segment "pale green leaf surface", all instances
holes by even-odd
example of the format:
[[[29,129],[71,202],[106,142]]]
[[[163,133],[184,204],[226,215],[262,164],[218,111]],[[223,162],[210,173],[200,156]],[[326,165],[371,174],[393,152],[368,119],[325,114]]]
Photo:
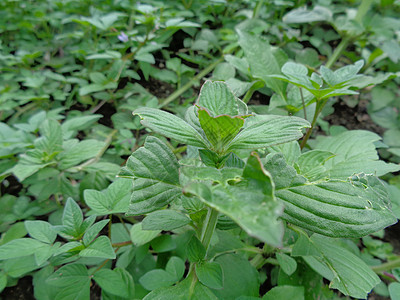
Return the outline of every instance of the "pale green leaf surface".
[[[90,244],[93,240],[100,232],[109,222],[109,220],[102,220],[98,222],[97,222],[93,225],[87,229],[83,237],[82,241],[86,246]]]
[[[185,215],[177,211],[168,209],[169,210],[162,210],[153,212],[148,215],[144,218],[142,222],[142,226],[143,230],[160,230],[169,231],[186,225],[190,223],[192,220]]]
[[[277,59],[274,55],[270,45],[259,37],[245,32],[239,31],[239,43],[245,54],[245,56],[250,66],[252,75],[263,80],[269,88],[273,89],[276,93],[284,97],[286,89],[287,83],[281,81],[269,76],[273,74],[281,74],[281,69],[283,60],[281,58]]]
[[[222,184],[226,184],[230,180],[238,180],[242,176],[243,170],[239,168],[230,168],[226,167],[221,169],[217,169],[214,167],[201,167],[189,166],[185,166],[181,168],[181,172],[189,178],[193,180],[210,180],[218,182]]]
[[[72,198],[68,198],[64,208],[63,216],[62,217],[62,221],[63,225],[77,235],[80,233],[80,228],[83,222],[83,215],[81,210],[79,206]]]
[[[166,287],[170,286],[175,283],[175,278],[169,273],[164,270],[160,269],[155,269],[151,270],[145,274],[139,279],[139,283],[146,289],[151,291],[154,290],[164,287]]]
[[[344,179],[356,173],[363,172],[367,174],[373,174],[377,176],[381,176],[389,172],[394,172],[400,170],[400,166],[391,163],[387,163],[380,161],[374,143],[382,139],[376,134],[370,131],[355,130],[351,131],[347,131],[335,136],[325,137],[319,138],[313,147],[315,149],[328,151],[334,153],[336,156],[327,161],[324,165],[327,170],[325,174],[322,174],[331,178]]]
[[[131,227],[130,234],[131,239],[133,243],[137,246],[139,246],[147,243],[154,239],[161,231],[162,230],[143,230],[142,227],[142,223],[137,223]]]
[[[69,264],[64,266],[63,266],[56,271],[47,279],[47,283],[59,287],[65,287],[73,285],[80,281],[90,281],[89,275],[86,266],[82,264]]]
[[[131,180],[121,178],[117,180],[110,185],[104,190],[100,192],[100,191],[89,189],[84,190],[84,196],[86,204],[98,215],[105,215],[118,213],[122,213],[127,211],[131,194],[132,184]]]
[[[37,240],[29,238],[19,238],[21,239],[16,239],[9,242],[1,246],[0,247],[0,260],[2,260],[19,257],[28,256],[35,253],[40,249],[47,244]]]
[[[232,92],[228,87],[226,83],[218,81],[212,82],[207,80],[203,85],[200,91],[199,97],[197,101],[198,105],[207,109],[210,113],[212,118],[221,115],[226,115],[235,116],[239,114],[238,105],[236,101],[236,98]]]
[[[52,227],[50,223],[44,221],[36,220],[34,221],[25,221],[25,226],[27,231],[31,237],[38,240],[49,244],[54,242],[56,238],[57,234]]]
[[[125,298],[132,299],[134,292],[134,284],[132,276],[125,269],[117,268],[113,270],[103,268],[95,273],[94,272],[93,278],[100,287],[105,291],[113,295]]]
[[[210,288],[215,289],[222,289],[223,287],[223,272],[221,267],[218,263],[212,262],[205,262],[201,263],[197,263],[195,266],[195,269],[197,277],[201,283]]]
[[[151,212],[161,208],[178,198],[181,194],[181,189],[179,181],[179,165],[172,151],[160,140],[154,137],[150,136],[146,138],[145,145],[134,152],[129,158],[126,167],[135,178],[133,185],[133,191],[127,215],[139,215]]]
[[[304,287],[300,286],[296,286],[282,285],[283,286],[278,286],[274,287],[265,294],[262,298],[262,300],[276,300],[281,299],[300,300],[304,300]]]
[[[292,275],[296,270],[297,268],[297,263],[295,259],[288,255],[283,253],[277,252],[276,255],[276,257],[280,266],[284,272],[288,275]]]
[[[139,115],[141,119],[141,123],[145,126],[158,133],[182,143],[202,148],[207,147],[207,140],[206,142],[198,131],[190,125],[180,118],[168,112],[157,109],[144,107],[138,109],[133,112],[134,115]]]
[[[80,250],[79,256],[84,257],[92,257],[108,259],[115,259],[116,255],[112,246],[111,243],[110,239],[106,236],[100,236],[95,240],[87,247],[81,251]]]
[[[233,140],[230,144],[229,149],[233,150],[236,149],[255,149],[267,147],[284,143],[299,139],[303,136],[302,129],[310,127],[309,122],[301,118],[296,117],[292,117],[269,115],[258,115],[246,119],[245,126]]]
[[[175,281],[179,281],[182,277],[184,275],[185,269],[185,263],[181,258],[176,256],[172,256],[169,260],[166,266],[166,268],[165,270],[172,275],[175,280]]]
[[[88,139],[77,143],[70,147],[60,154],[58,158],[60,159],[59,167],[62,169],[67,169],[76,165],[85,160],[95,157],[104,146],[105,142],[100,141],[92,139]]]

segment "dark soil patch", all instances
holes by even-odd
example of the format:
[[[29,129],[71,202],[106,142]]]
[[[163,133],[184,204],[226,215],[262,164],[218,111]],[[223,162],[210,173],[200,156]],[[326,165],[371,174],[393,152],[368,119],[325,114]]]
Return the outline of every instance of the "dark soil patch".
[[[32,276],[27,276],[20,279],[19,280],[17,285],[15,286],[6,288],[2,291],[1,296],[1,300],[35,300],[35,296],[34,298],[33,293]]]

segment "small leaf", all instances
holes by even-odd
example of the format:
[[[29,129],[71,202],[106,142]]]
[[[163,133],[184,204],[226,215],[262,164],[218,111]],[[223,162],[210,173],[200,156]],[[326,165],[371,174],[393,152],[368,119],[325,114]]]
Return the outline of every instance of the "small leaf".
[[[38,251],[45,246],[49,245],[37,240],[29,238],[21,238],[19,239],[15,239],[1,246],[0,247],[0,260],[2,260],[27,256],[34,254]]]
[[[302,129],[310,126],[309,122],[301,118],[269,115],[258,115],[246,119],[245,126],[231,142],[229,148],[230,150],[239,149],[256,149],[263,148],[288,142],[299,139],[303,136]]]
[[[126,212],[128,208],[131,194],[132,184],[131,180],[121,178],[117,180],[110,185],[104,190],[100,192],[100,191],[89,189],[84,190],[84,196],[86,204],[98,215],[105,215]]]
[[[109,222],[109,220],[103,220],[96,223],[87,229],[83,237],[82,242],[83,242],[85,246],[89,245],[93,240],[100,232]]]
[[[276,257],[280,266],[285,273],[290,276],[291,275],[295,272],[297,268],[297,264],[296,260],[289,256],[283,253],[278,252],[277,254],[276,252]]]
[[[168,231],[179,228],[188,224],[192,221],[185,215],[179,212],[173,210],[167,209],[169,210],[162,210],[153,212],[146,216],[142,222],[142,230],[161,230]]]
[[[59,287],[65,287],[73,285],[80,281],[90,283],[90,278],[86,266],[82,264],[70,264],[63,266],[56,271],[51,275],[49,277],[46,281],[48,284],[53,285]]]
[[[83,215],[81,210],[79,206],[72,198],[68,198],[64,208],[64,210],[62,218],[62,222],[65,227],[69,229],[74,233],[74,237],[79,237],[80,232],[80,228],[83,222]]]
[[[107,236],[100,236],[93,242],[87,247],[84,250],[80,251],[79,256],[84,257],[92,257],[108,259],[115,259],[116,255],[112,246],[110,240]]]
[[[159,288],[166,287],[170,286],[175,283],[175,278],[169,273],[164,270],[159,269],[155,269],[148,272],[142,276],[139,280],[140,283],[145,289],[150,290],[154,290]]]
[[[226,83],[217,81],[213,82],[207,80],[203,85],[200,91],[199,97],[197,103],[201,107],[206,108],[210,113],[211,117],[215,117],[221,115],[227,115],[234,116],[239,115],[238,106],[236,99],[234,95],[228,87]]]
[[[139,246],[147,243],[154,239],[161,231],[162,230],[143,230],[142,227],[142,223],[137,223],[131,227],[130,234],[131,239],[133,243],[137,246]]]
[[[196,274],[200,282],[206,286],[213,289],[222,289],[223,287],[223,272],[221,267],[218,263],[212,262],[204,262],[202,263],[197,263],[195,266]]]
[[[166,266],[166,268],[165,270],[172,275],[176,282],[180,280],[184,274],[185,270],[185,265],[184,261],[180,258],[176,256],[172,256],[169,260]]]
[[[138,109],[133,112],[134,115],[139,115],[141,119],[143,126],[147,127],[158,133],[182,143],[198,147],[203,148],[207,147],[207,141],[204,140],[200,133],[196,131],[193,127],[178,117],[170,113],[160,110],[152,108],[148,108],[144,107]]]
[[[206,249],[195,235],[193,235],[191,239],[189,241],[186,250],[188,258],[190,262],[197,262],[203,260],[206,254]]]
[[[31,237],[40,241],[51,244],[55,241],[57,234],[52,227],[50,223],[43,221],[37,220],[35,221],[25,221],[25,226],[27,230],[27,231]]]
[[[211,150],[212,150],[218,153],[224,153],[226,149],[229,144],[235,137],[243,126],[244,124],[244,120],[241,116],[220,115],[213,118],[204,108],[199,108],[198,112],[199,116],[199,120],[202,128],[207,138],[212,145]]]

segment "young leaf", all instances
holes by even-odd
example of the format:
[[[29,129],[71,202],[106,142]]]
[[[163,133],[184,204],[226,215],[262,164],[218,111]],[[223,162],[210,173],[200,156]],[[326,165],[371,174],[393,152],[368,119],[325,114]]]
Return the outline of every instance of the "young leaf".
[[[67,146],[65,150],[60,154],[58,158],[60,161],[59,166],[62,170],[70,168],[76,165],[85,160],[95,157],[100,150],[104,147],[105,143],[101,141],[90,139],[79,142],[75,140],[69,140],[70,143],[66,143]]]
[[[188,224],[192,221],[185,215],[179,212],[173,210],[167,209],[169,210],[162,210],[153,212],[146,216],[142,222],[142,230],[161,230],[168,231],[179,228]]]
[[[131,239],[133,243],[137,246],[139,246],[147,243],[154,239],[161,231],[162,230],[143,230],[142,227],[142,223],[137,223],[131,227],[130,234]]]
[[[112,247],[110,239],[106,236],[99,236],[97,239],[84,249],[80,251],[79,256],[84,257],[94,257],[108,259],[115,259],[116,255],[113,248]]]
[[[109,222],[109,220],[103,220],[96,223],[87,229],[83,237],[82,241],[85,246],[89,245],[93,240],[100,232]]]
[[[285,209],[282,218],[293,224],[324,235],[334,237],[361,237],[377,231],[398,221],[388,208],[388,195],[384,186],[376,177],[369,175],[361,175],[352,181],[336,180],[309,182],[303,177],[298,175],[294,169],[286,164],[281,154],[273,154],[264,166],[270,171],[276,183],[276,197],[284,203]]]
[[[38,220],[34,221],[25,221],[25,226],[27,231],[31,237],[40,241],[51,244],[55,241],[57,234],[52,227],[50,223],[43,221]]]
[[[199,97],[197,101],[198,105],[207,109],[210,113],[211,117],[215,117],[221,115],[225,115],[236,116],[240,114],[238,109],[238,105],[236,99],[234,95],[228,87],[226,83],[222,82],[212,82],[207,80],[203,85],[200,91]]]
[[[274,196],[274,184],[268,172],[263,168],[257,155],[253,153],[248,160],[243,173],[243,180],[237,185],[218,185],[210,187],[203,183],[193,183],[186,187],[184,191],[197,195],[201,201],[228,216],[231,218],[249,234],[273,246],[278,246],[282,244],[283,227],[282,223],[277,219],[280,215],[283,208],[281,204],[277,202]]]
[[[172,256],[169,260],[166,266],[166,268],[165,270],[172,275],[176,282],[180,280],[184,274],[185,270],[185,265],[184,261],[180,258],[176,256]]]
[[[158,133],[182,143],[202,148],[207,148],[208,142],[203,138],[201,134],[197,131],[190,125],[183,120],[176,116],[170,113],[160,110],[152,108],[148,108],[144,107],[138,109],[133,112],[134,115],[139,115],[141,119],[141,123],[145,126]]]
[[[244,127],[232,141],[229,146],[229,150],[242,149],[256,149],[263,148],[288,142],[299,139],[303,136],[302,129],[310,127],[309,122],[301,118],[296,117],[292,117],[269,115],[260,115],[247,118]]]
[[[178,198],[181,194],[181,189],[179,181],[179,165],[172,151],[160,140],[154,137],[150,136],[146,138],[145,145],[134,152],[129,158],[126,167],[129,172],[135,177],[133,187],[131,203],[127,212],[128,215],[138,215],[148,213],[161,208]]]
[[[218,263],[212,262],[200,262],[195,265],[195,268],[196,274],[200,282],[206,286],[213,289],[222,289],[223,287],[223,272],[221,267]]]
[[[104,190],[100,192],[100,191],[89,189],[84,190],[84,196],[86,204],[98,215],[105,215],[126,212],[127,208],[128,209],[132,186],[131,180],[121,178],[117,180],[110,185]]]
[[[64,208],[62,219],[63,226],[75,237],[79,237],[81,229],[81,226],[83,222],[83,215],[81,210],[79,206],[72,198],[68,198]]]
[[[204,259],[206,255],[206,250],[202,243],[199,240],[194,234],[189,241],[186,250],[187,255],[190,262],[198,262]]]
[[[202,128],[208,140],[212,144],[211,150],[212,150],[218,153],[225,153],[226,147],[235,137],[243,126],[244,124],[244,119],[239,116],[221,115],[214,117],[211,116],[206,109],[200,107],[198,111],[199,119]]]
[[[283,253],[278,252],[277,254],[276,252],[276,257],[280,266],[284,272],[288,275],[291,275],[295,272],[297,268],[297,264],[296,260],[291,257],[290,256]]]

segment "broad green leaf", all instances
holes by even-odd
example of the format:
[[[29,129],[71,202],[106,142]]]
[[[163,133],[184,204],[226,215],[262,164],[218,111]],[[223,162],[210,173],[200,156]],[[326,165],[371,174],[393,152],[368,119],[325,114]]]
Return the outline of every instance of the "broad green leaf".
[[[304,287],[298,286],[292,286],[284,285],[282,286],[278,286],[274,287],[265,294],[262,298],[262,300],[272,300],[283,299],[300,300],[304,300]]]
[[[116,255],[112,246],[111,243],[110,239],[106,236],[100,236],[95,240],[88,246],[84,249],[85,250],[80,251],[79,256],[84,257],[92,257],[108,259],[115,259]]]
[[[321,66],[320,71],[322,77],[326,83],[330,86],[337,86],[341,87],[347,83],[349,81],[358,77],[361,75],[357,75],[357,74],[363,66],[364,65],[364,61],[363,60],[359,60],[353,65],[348,65],[338,69],[334,71],[332,71],[324,66]]]
[[[186,253],[190,262],[198,262],[204,259],[206,255],[206,250],[205,248],[198,238],[194,235],[193,235],[189,241],[186,248]]]
[[[372,271],[368,265],[358,257],[347,249],[342,247],[333,239],[316,234],[311,237],[311,240],[315,246],[321,253],[323,258],[316,256],[305,256],[304,259],[312,268],[316,267],[318,263],[326,266],[323,276],[331,281],[330,286],[332,288],[337,289],[344,294],[355,298],[366,299],[368,294],[380,281],[379,277]]]
[[[51,244],[55,241],[57,234],[55,230],[52,227],[50,223],[43,221],[37,220],[35,221],[25,221],[25,226],[27,231],[31,237],[40,241]]]
[[[162,230],[143,230],[142,227],[142,223],[137,223],[131,227],[130,234],[131,239],[133,243],[137,246],[139,246],[147,243],[154,239],[161,231]]]
[[[17,222],[10,226],[7,230],[7,231],[2,234],[0,241],[0,246],[9,242],[15,239],[22,238],[27,235],[27,230],[26,230],[24,222]],[[5,202],[5,198],[7,197],[3,197],[2,200],[3,209],[6,207]]]
[[[164,270],[160,269],[153,269],[145,274],[139,279],[139,283],[146,289],[151,291],[159,288],[166,287],[170,286],[175,283],[175,278],[169,273]]]
[[[153,239],[150,244],[152,249],[156,252],[159,253],[165,252],[169,252],[176,249],[177,245],[176,244],[175,239],[172,238],[172,235],[162,235]]]
[[[86,266],[82,264],[68,264],[63,266],[56,271],[47,279],[47,283],[48,283],[54,286],[60,287],[64,287],[71,286],[79,282],[87,281],[89,284],[90,278]]]
[[[8,259],[3,262],[2,263],[2,269],[8,276],[8,278],[20,278],[27,274],[44,266],[45,265],[38,265],[36,260],[34,256],[30,255],[31,256],[17,257],[19,258]]]
[[[390,225],[397,221],[388,207],[388,194],[383,184],[375,177],[371,175],[361,175],[350,180],[332,180],[312,182],[307,182],[305,178],[297,174],[294,168],[287,165],[281,154],[273,154],[265,164],[265,168],[269,170],[276,184],[275,196],[284,203],[285,209],[282,218],[290,223],[327,236],[336,237],[361,237],[377,231]]]
[[[141,119],[141,123],[145,126],[158,133],[182,143],[202,148],[207,148],[208,142],[203,138],[201,134],[197,131],[190,125],[183,120],[176,116],[170,113],[157,109],[144,107],[138,109],[133,112],[134,115],[139,115]]]
[[[185,265],[184,261],[180,258],[176,256],[172,256],[169,260],[166,266],[166,268],[165,270],[172,275],[175,280],[175,281],[179,281],[182,277],[184,275],[185,269]]]
[[[99,119],[103,116],[100,114],[92,114],[94,115],[79,116],[71,118],[70,118],[62,123],[61,126],[62,131],[64,139],[68,139],[74,136],[74,135],[77,131],[86,129],[89,127]]]
[[[104,146],[105,142],[90,139],[75,143],[74,143],[59,155],[58,158],[60,160],[59,167],[62,169],[67,169],[72,167],[76,165],[85,160],[95,157]]]
[[[0,271],[0,294],[3,291],[7,284],[7,274],[4,273],[4,271]]]
[[[86,204],[98,215],[105,215],[118,213],[122,213],[127,211],[131,194],[132,184],[131,180],[121,178],[117,180],[110,185],[104,190],[100,192],[96,190],[90,189],[86,189],[84,192],[84,196]]]
[[[333,15],[332,11],[327,8],[322,6],[316,5],[312,10],[308,10],[306,6],[297,8],[290,11],[283,16],[283,22],[290,24],[291,23],[307,23],[319,21],[323,21],[323,22],[331,20]]]
[[[134,177],[132,198],[131,203],[127,212],[128,215],[139,215],[151,212],[161,208],[181,196],[181,189],[179,181],[179,165],[172,151],[160,140],[154,137],[150,136],[146,138],[145,145],[137,150],[129,157],[126,168],[130,174]]]
[[[292,117],[269,115],[259,115],[247,118],[244,127],[232,141],[229,146],[229,150],[242,149],[255,149],[268,147],[296,140],[303,136],[302,129],[310,127],[309,122],[301,118],[296,117]]]
[[[400,283],[396,282],[392,282],[394,283],[389,284],[388,289],[389,289],[390,297],[391,300],[396,300],[400,299]]]
[[[143,300],[168,300],[172,299],[177,300],[216,300],[220,299],[216,297],[211,290],[206,287],[199,282],[195,280],[191,276],[174,286],[170,287],[166,287],[154,290],[143,298]]]
[[[211,117],[215,117],[221,115],[226,115],[235,116],[240,114],[238,108],[236,98],[232,92],[228,87],[226,83],[215,81],[217,82],[206,81],[203,85],[200,91],[199,97],[196,103],[201,107],[206,108],[208,112],[210,112]]]
[[[15,239],[1,246],[0,247],[0,260],[4,260],[7,259],[20,257],[27,256],[34,254],[42,248],[48,245],[38,240],[27,238],[21,238],[19,239]]]
[[[142,222],[142,230],[161,230],[168,231],[179,228],[188,224],[192,221],[186,215],[174,210],[168,209],[166,210],[162,210],[153,212],[146,216]]]
[[[17,164],[12,168],[6,171],[12,173],[17,177],[19,181],[23,181],[28,177],[39,171],[41,169],[54,163],[54,161],[46,162],[46,154],[38,149],[32,149],[34,150],[29,150],[19,156],[19,160]]]
[[[235,137],[243,126],[244,124],[244,119],[239,116],[221,115],[214,117],[210,116],[207,110],[199,107],[198,113],[201,126],[208,140],[212,146],[210,149],[218,153],[224,153],[226,149],[229,144]]]
[[[377,134],[369,131],[355,130],[351,131],[346,131],[340,134],[334,136],[317,138],[317,142],[313,145],[315,149],[328,151],[334,153],[336,156],[328,160],[324,165],[327,170],[323,175],[331,178],[344,179],[356,173],[363,172],[367,174],[373,174],[377,176],[381,176],[389,172],[395,172],[400,170],[400,166],[379,160],[379,157],[375,148],[375,143],[381,139]]]
[[[94,273],[93,278],[100,287],[106,292],[116,296],[125,298],[132,299],[134,294],[134,284],[133,279],[129,272],[121,268],[117,268],[113,270],[103,268],[98,271]]]
[[[80,229],[83,222],[83,215],[81,210],[79,206],[72,198],[68,198],[64,208],[64,210],[62,218],[62,223],[67,229],[71,230],[75,237],[79,236],[80,232]]]
[[[259,275],[255,267],[253,267],[247,259],[236,254],[226,254],[217,257],[214,261],[222,267],[223,275],[223,289],[213,290],[214,294],[220,299],[236,299],[238,295],[247,296],[259,296],[259,290],[260,284],[259,279]]]
[[[277,219],[281,214],[283,206],[277,202],[274,196],[274,184],[269,174],[262,166],[257,154],[253,153],[248,160],[243,173],[243,180],[235,185],[218,185],[210,187],[204,183],[192,183],[188,186],[184,190],[198,196],[202,202],[228,216],[244,229],[248,234],[257,238],[273,246],[278,246],[282,244],[283,226],[281,221]]]
[[[276,257],[280,266],[285,273],[289,275],[291,275],[295,272],[297,267],[297,263],[295,259],[294,259],[290,256],[283,253],[277,252],[276,255]]]
[[[109,220],[102,220],[98,222],[97,222],[93,225],[87,229],[83,237],[82,242],[83,242],[85,246],[89,245],[93,240],[100,232],[109,222]]]
[[[61,126],[56,120],[48,119],[44,121],[44,122],[40,129],[41,135],[40,139],[35,140],[35,144],[36,148],[41,150],[47,153],[47,154],[51,154],[62,150],[62,146],[63,138],[62,133]]]
[[[201,283],[210,288],[215,289],[222,289],[223,287],[223,272],[221,267],[218,263],[214,262],[200,262],[195,265],[195,269],[197,277]]]
[[[268,42],[263,40],[258,36],[252,35],[243,31],[238,31],[239,39],[239,43],[245,54],[246,59],[250,67],[251,73],[254,77],[262,79],[268,87],[272,89],[284,99],[286,98],[285,95],[287,83],[281,81],[269,76],[273,74],[281,74],[281,68],[284,62],[278,57],[273,54],[275,54]],[[283,59],[287,61],[287,58]]]

